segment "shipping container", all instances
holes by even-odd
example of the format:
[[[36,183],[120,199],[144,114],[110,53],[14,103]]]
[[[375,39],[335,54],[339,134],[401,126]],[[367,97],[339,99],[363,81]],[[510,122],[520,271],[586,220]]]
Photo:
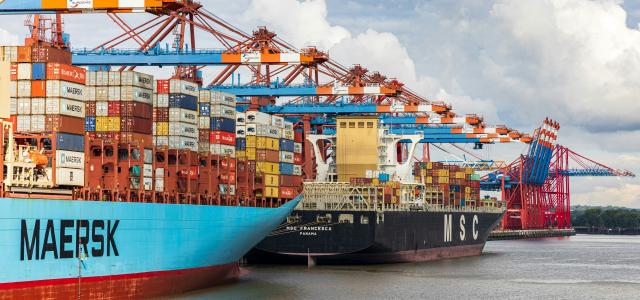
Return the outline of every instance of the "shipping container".
[[[280,188],[279,186],[279,198],[286,199],[293,199],[297,194],[297,192],[295,188],[291,187],[285,187],[281,186]]]
[[[279,140],[280,146],[280,151],[294,152],[294,144],[293,140],[281,139]]]
[[[46,113],[46,103],[45,98],[32,98],[31,101],[31,114],[42,114],[42,115]]]
[[[84,187],[84,169],[62,168],[60,167],[55,169],[56,170],[55,179],[56,177],[55,184],[59,186],[75,186]]]
[[[267,198],[278,198],[279,196],[279,189],[276,187],[266,187],[264,191],[264,196]]]
[[[31,123],[30,121],[31,127],[31,132],[39,132],[41,133],[46,131],[46,119],[45,115],[31,115]]]
[[[206,129],[209,130],[211,121],[210,122],[210,117],[206,116],[201,116],[200,115],[199,120],[198,128],[202,129]]]
[[[95,132],[96,130],[96,117],[94,116],[89,116],[85,117],[85,131],[90,132]]]
[[[280,173],[279,163],[267,162],[263,162],[257,161],[256,164],[256,172],[260,173],[271,174],[279,175]]]
[[[29,115],[18,115],[16,119],[16,132],[30,132],[31,130],[31,116]]]
[[[148,119],[151,119],[153,114],[153,109],[151,105],[144,103],[129,101],[120,102],[120,112],[121,116],[126,117],[136,117]]]
[[[189,81],[181,80],[171,79],[169,83],[169,93],[175,93],[191,95],[197,97],[199,94],[199,92],[197,84]]]
[[[31,48],[31,56],[30,61],[36,63],[58,63],[72,65],[72,57],[71,52],[49,46],[35,46]]]
[[[271,124],[271,115],[264,113],[256,111],[248,111],[244,114],[246,114],[246,123],[249,124],[265,124],[263,125]]]
[[[282,117],[273,115],[272,117],[271,115],[271,125],[282,129],[283,127],[284,129],[284,118]]]
[[[32,78],[32,64],[30,63],[21,63],[17,64],[17,79],[20,80],[31,80]]]
[[[277,163],[279,162],[279,152],[274,150],[266,150],[256,149],[256,153],[255,160],[257,161],[261,161]]]
[[[211,99],[212,97],[211,95],[211,91],[207,90],[200,90],[199,92],[198,101],[202,103],[211,103]]]
[[[236,137],[239,138],[246,138],[246,128],[243,124],[243,126],[236,126]]]
[[[198,110],[199,116],[204,116],[209,117],[211,114],[211,107],[210,103],[204,103],[200,102],[199,104],[198,102]]]
[[[235,133],[235,121],[234,119],[230,119],[217,117],[212,117],[210,121],[210,129],[214,131],[223,131],[233,133]]]
[[[46,97],[55,97],[66,98],[74,100],[85,101],[85,95],[84,93],[85,87],[79,84],[56,80],[46,81]]]
[[[237,112],[236,115],[236,124],[239,125],[246,125],[246,115],[245,113],[241,113]]]
[[[211,103],[217,105],[224,105],[232,107],[236,107],[236,103],[235,96],[222,92],[214,91],[216,92],[212,92],[211,99]]]
[[[227,132],[223,131],[211,131],[210,134],[209,142],[212,144],[218,144],[234,146],[236,145],[236,138],[234,133]]]
[[[170,108],[168,109],[169,115],[169,122],[183,122],[192,124],[196,125],[198,121],[197,113],[195,111],[177,108]]]
[[[302,143],[295,142],[294,144],[294,148],[293,152],[296,153],[301,153],[303,152],[303,148]]]
[[[154,135],[163,136],[168,136],[169,134],[169,123],[167,122],[156,122],[154,123],[155,129]]]
[[[120,100],[125,101],[134,101],[143,103],[152,104],[153,101],[152,96],[152,90],[138,87],[130,86],[120,86]]]
[[[154,108],[153,117],[154,121],[159,122],[169,122],[169,109],[167,108]]]
[[[56,163],[56,167],[61,168],[84,169],[85,157],[84,152],[78,152],[62,150],[55,150]]]
[[[282,162],[279,165],[279,169],[281,174],[288,175],[294,175],[294,165],[290,163],[286,163]]]
[[[169,89],[170,83],[169,85],[169,80],[156,80],[154,83],[154,93],[161,94],[168,94],[170,91],[170,87]]]
[[[225,156],[235,157],[235,146],[224,145],[218,144],[211,144],[209,149],[211,154]]]
[[[18,46],[17,49],[17,62],[22,63],[28,63],[32,62],[31,58],[32,54],[32,50],[31,47],[27,46]]]
[[[85,69],[73,66],[67,64],[53,63],[47,63],[46,66],[46,80],[59,80],[82,84],[92,85],[95,86],[95,72],[88,72],[93,75],[92,78],[92,84],[88,83],[87,73]]]
[[[266,174],[262,177],[264,177],[264,185],[269,186],[275,186],[275,187],[279,186],[279,175],[267,174]]]
[[[154,107],[163,108],[168,108],[169,106],[169,95],[167,94],[157,94],[156,97],[155,104],[154,102]]]
[[[31,114],[31,99],[29,98],[17,98],[17,114],[22,115],[27,115]]]
[[[210,107],[210,116],[213,117],[219,117],[226,118],[234,120],[236,119],[236,112],[235,108],[226,106],[218,105],[214,105]]]
[[[280,151],[280,162],[282,162],[292,164],[294,163],[294,152]]]
[[[47,115],[62,115],[79,118],[83,118],[87,115],[85,113],[85,106],[82,102],[78,101],[61,98],[46,98],[46,109],[45,111]]]
[[[198,149],[198,140],[195,138],[186,137],[178,136],[169,136],[168,139],[168,147],[171,149],[185,149],[195,151],[199,150]]]
[[[56,142],[56,150],[64,150],[76,152],[84,152],[84,135],[79,135],[59,132],[55,134]]]
[[[172,93],[168,95],[169,99],[169,108],[178,108],[187,109],[193,111],[198,111],[198,106],[197,97],[192,95],[180,94]]]
[[[46,64],[44,63],[36,63],[32,64],[32,72],[31,79],[34,80],[43,80],[47,79],[46,76]]]
[[[22,80],[17,82],[17,97],[31,97],[31,81],[26,80]]]
[[[31,81],[31,97],[46,97],[46,81],[42,80],[35,80]]]
[[[294,165],[293,168],[293,175],[300,176],[302,175],[302,167],[299,165]]]
[[[118,71],[110,71],[106,74],[108,74],[108,80],[107,84],[110,86],[120,86],[121,84],[121,73]]]
[[[63,115],[46,115],[46,132],[62,132],[76,134],[84,134],[84,118],[80,118],[67,116]]]
[[[168,123],[169,129],[168,135],[173,136],[181,136],[193,138],[197,139],[198,137],[198,130],[197,126],[192,124],[181,122],[172,122]]]
[[[143,118],[135,117],[120,117],[120,131],[125,132],[132,132],[144,134],[152,134],[152,120]]]
[[[10,115],[17,115],[18,107],[18,100],[19,99],[11,97],[10,100],[9,109]]]
[[[109,87],[105,86],[98,86],[93,89],[94,93],[94,101],[108,101],[109,99]]]
[[[246,149],[246,138],[241,138],[237,136],[236,137],[236,150],[242,150]]]
[[[153,76],[133,71],[124,71],[120,73],[121,85],[126,86],[134,86],[139,87],[150,90],[153,90]]]
[[[116,101],[120,101],[121,97],[121,90],[120,86],[109,86],[108,89],[108,93],[107,100],[111,102]]]

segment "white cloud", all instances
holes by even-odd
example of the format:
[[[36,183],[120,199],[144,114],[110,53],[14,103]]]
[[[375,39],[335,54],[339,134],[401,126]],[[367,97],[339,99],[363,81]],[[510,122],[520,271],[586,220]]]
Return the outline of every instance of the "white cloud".
[[[18,36],[2,28],[0,28],[0,41],[2,41],[2,45],[6,46],[13,45],[18,45],[20,44]]]

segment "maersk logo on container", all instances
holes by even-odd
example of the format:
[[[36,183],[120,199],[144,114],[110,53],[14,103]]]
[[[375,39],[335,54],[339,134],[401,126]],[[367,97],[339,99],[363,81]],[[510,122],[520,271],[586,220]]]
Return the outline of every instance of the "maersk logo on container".
[[[77,88],[69,86],[67,86],[66,85],[65,90],[67,93],[76,95],[81,96],[83,95],[83,90],[81,88]]]
[[[83,108],[84,107],[82,107],[78,105],[70,104],[66,104],[66,107],[67,111],[74,112],[76,112],[81,113]]]
[[[67,0],[67,8],[75,9],[88,8],[92,8],[93,6],[93,0]]]
[[[193,87],[195,86],[185,84],[184,86],[183,84],[184,90],[191,91],[196,91],[196,87]]]
[[[151,95],[150,93],[142,92],[138,92],[137,95],[138,97],[146,99],[151,99]]]

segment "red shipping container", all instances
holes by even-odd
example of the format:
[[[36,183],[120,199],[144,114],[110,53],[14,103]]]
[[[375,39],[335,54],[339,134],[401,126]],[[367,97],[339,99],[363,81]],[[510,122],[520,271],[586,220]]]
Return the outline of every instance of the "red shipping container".
[[[86,70],[82,68],[77,67],[66,64],[56,63],[48,63],[46,67],[46,80],[59,80],[71,82],[81,84],[86,84]]]
[[[300,153],[294,153],[294,164],[301,165],[303,163],[302,154]]]
[[[279,162],[280,158],[279,151],[271,150],[266,150],[258,149],[260,150],[256,150],[256,160],[258,161],[275,162]]]
[[[235,159],[222,159],[219,164],[222,169],[234,172],[236,171],[236,163]]]
[[[152,105],[144,103],[131,101],[121,101],[120,104],[120,115],[123,117],[136,117],[140,118],[151,119],[153,115],[153,109]]]
[[[236,144],[236,138],[235,133],[232,133],[220,131],[211,131],[210,134],[210,140],[209,138],[210,143],[214,144],[218,144],[235,146]]]
[[[146,134],[152,134],[152,121],[148,119],[132,117],[121,117],[120,124],[121,124],[120,128],[122,132],[132,132]]]
[[[31,53],[31,61],[35,63],[58,63],[70,65],[72,64],[72,59],[71,52],[64,50],[59,49],[52,47],[33,47]]]
[[[154,108],[154,121],[159,122],[168,122],[169,120],[169,109],[167,108]]]
[[[94,102],[88,102],[86,103],[85,104],[86,116],[95,116],[96,114],[96,103]]]
[[[31,47],[27,46],[19,46],[17,51],[18,58],[17,56],[17,61],[20,63],[27,63],[31,62],[32,58],[32,51]]]
[[[297,192],[295,188],[289,187],[279,187],[279,198],[286,199],[293,199],[297,194]]]
[[[224,184],[234,184],[236,180],[236,174],[233,172],[227,172],[220,174],[220,182]]]
[[[11,64],[10,67],[10,80],[12,81],[16,81],[18,80],[17,75],[17,64]]]
[[[119,117],[120,115],[120,102],[118,101],[109,101],[108,104],[108,116],[111,117]]]
[[[168,80],[156,80],[157,86],[157,94],[169,94],[170,81]]]
[[[208,129],[199,129],[198,134],[199,132],[199,141],[206,141],[210,139],[210,130]]]
[[[84,118],[80,118],[72,117],[61,115],[47,115],[45,122],[45,130],[48,132],[60,132],[84,135],[85,123]]]
[[[189,168],[184,170],[180,170],[179,176],[185,178],[193,179],[197,179],[199,174],[199,171],[198,166],[190,166]]]
[[[46,97],[46,81],[42,80],[33,80],[35,81],[31,81],[31,97]]]

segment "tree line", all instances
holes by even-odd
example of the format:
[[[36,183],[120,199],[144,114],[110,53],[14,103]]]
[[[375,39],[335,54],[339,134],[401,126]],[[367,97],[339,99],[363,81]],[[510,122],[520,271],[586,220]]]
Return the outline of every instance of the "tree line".
[[[609,207],[605,208],[599,207],[577,207],[572,210],[571,220],[572,226],[577,227],[617,228],[624,228],[635,229],[640,228],[640,210],[624,208]]]

